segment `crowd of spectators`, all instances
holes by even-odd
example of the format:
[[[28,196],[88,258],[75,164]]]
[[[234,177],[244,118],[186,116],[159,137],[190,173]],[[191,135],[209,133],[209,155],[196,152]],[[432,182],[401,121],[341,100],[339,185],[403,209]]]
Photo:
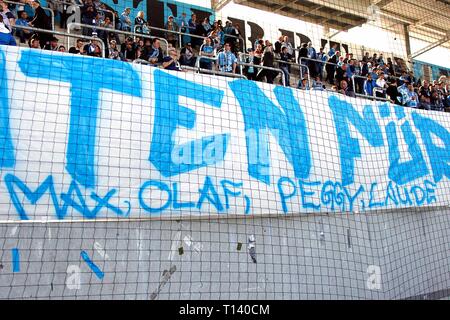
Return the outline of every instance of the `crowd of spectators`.
[[[352,53],[342,54],[335,43],[326,53],[324,47],[317,51],[310,41],[295,49],[288,36],[281,36],[273,45],[269,40],[257,39],[250,49],[244,50],[244,44],[239,25],[226,21],[224,26],[221,20],[210,22],[208,17],[198,21],[196,13],[189,17],[183,12],[179,17],[169,16],[165,24],[165,32],[152,27],[150,21],[146,20],[144,12],[139,11],[133,20],[130,8],[125,8],[121,14],[108,10],[100,0],[71,0],[80,6],[81,23],[91,27],[81,27],[82,36],[92,37],[89,41],[78,39],[73,47],[69,48],[68,53],[99,57],[103,55],[102,46],[106,58],[132,62],[138,59],[153,66],[160,66],[166,69],[182,71],[184,66],[195,67],[199,55],[199,68],[211,70],[216,68],[223,73],[241,73],[251,80],[274,83],[276,79],[288,86],[294,85],[291,80],[294,76],[299,79],[296,87],[302,90],[331,90],[351,97],[362,96],[381,98],[398,105],[431,110],[450,111],[450,87],[447,79],[443,77],[430,83],[416,79],[412,72],[403,69],[392,58],[366,52],[362,59],[356,59]],[[16,45],[15,36],[20,43],[28,43],[28,47],[63,52],[67,50],[52,33],[37,32],[13,27],[18,26],[32,27],[48,30],[52,29],[51,20],[37,0],[19,0],[23,5],[9,4],[0,0],[0,44]],[[67,19],[67,3],[58,3],[58,0],[48,0],[49,6],[58,14],[61,27],[65,27]],[[143,36],[122,36],[117,30],[133,32]],[[168,44],[167,48],[162,48],[161,43]]]

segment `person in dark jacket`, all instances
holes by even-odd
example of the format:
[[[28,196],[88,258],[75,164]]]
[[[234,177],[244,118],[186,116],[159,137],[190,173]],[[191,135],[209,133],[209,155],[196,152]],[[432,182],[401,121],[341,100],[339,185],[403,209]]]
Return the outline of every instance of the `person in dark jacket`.
[[[11,34],[9,29],[5,26],[2,15],[0,15],[0,45],[6,45],[15,46],[17,45],[15,40],[13,36]]]
[[[279,68],[283,71],[283,75],[285,80],[285,85],[289,87],[290,85],[290,74],[291,70],[290,65],[288,62],[290,62],[291,56],[288,51],[288,48],[284,45],[281,50],[280,59],[280,60],[284,62],[279,62]]]
[[[308,63],[308,61],[306,60],[301,60],[301,58],[308,58],[308,50],[307,46],[309,46],[305,43],[303,43],[299,51],[298,63],[301,65],[302,65],[300,71],[300,78],[304,78],[307,73],[307,69],[306,66]]]
[[[327,73],[327,80],[330,84],[334,84],[334,78],[336,69],[336,65],[339,59],[340,53],[341,52],[337,51],[336,52],[334,55],[329,58],[328,63],[325,68]]]
[[[32,2],[32,5],[35,11],[35,15],[33,19],[30,23],[30,26],[41,29],[50,30],[52,30],[51,21],[41,6],[39,1],[37,0],[36,0]],[[45,48],[43,47],[49,43],[49,42],[53,37],[54,36],[50,33],[37,32],[38,35],[41,48]]]
[[[274,64],[274,60],[273,45],[269,42],[264,50],[264,54],[262,60],[262,65],[268,67],[272,67],[273,69]],[[256,79],[257,81],[261,81],[265,76],[267,83],[272,84],[273,84],[273,81],[276,76],[275,71],[266,69],[260,69]]]

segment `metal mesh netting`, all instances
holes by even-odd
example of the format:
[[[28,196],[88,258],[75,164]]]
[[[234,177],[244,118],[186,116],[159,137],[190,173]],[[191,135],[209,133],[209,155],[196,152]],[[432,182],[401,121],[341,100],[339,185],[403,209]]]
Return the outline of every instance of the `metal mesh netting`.
[[[450,156],[449,79],[449,4],[444,1],[423,1],[420,5],[407,1],[185,1],[93,1],[79,2],[2,2],[0,33],[0,299],[440,299],[449,297],[449,200]]]

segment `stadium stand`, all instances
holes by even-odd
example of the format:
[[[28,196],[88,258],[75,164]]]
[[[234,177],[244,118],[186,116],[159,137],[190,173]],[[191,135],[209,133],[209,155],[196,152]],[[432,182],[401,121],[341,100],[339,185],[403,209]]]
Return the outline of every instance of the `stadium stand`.
[[[3,23],[11,32],[19,45],[32,47],[32,43],[39,39],[40,49],[102,57],[102,47],[106,58],[131,62],[144,63],[150,62],[152,66],[163,67],[164,59],[174,62],[165,67],[173,69],[173,64],[178,64],[177,70],[189,71],[202,72],[200,66],[209,58],[200,58],[208,51],[212,62],[206,64],[206,69],[216,69],[216,75],[219,70],[226,70],[243,75],[247,78],[270,83],[284,83],[304,90],[330,90],[351,96],[368,97],[375,99],[386,100],[398,105],[424,109],[450,112],[449,84],[445,77],[429,81],[416,78],[413,71],[407,69],[405,65],[397,64],[395,60],[382,54],[367,52],[359,59],[352,53],[342,54],[334,46],[324,53],[324,48],[316,49],[309,43],[302,44],[302,48],[294,49],[287,36],[283,35],[273,44],[263,39],[258,39],[250,49],[244,51],[244,42],[238,24],[234,25],[227,20],[224,26],[221,20],[211,22],[206,18],[198,22],[194,13],[190,18],[184,14],[176,19],[171,16],[165,24],[165,30],[153,27],[141,10],[134,19],[129,16],[131,8],[125,8],[121,14],[106,8],[105,4],[100,1],[82,0],[67,2],[55,0],[49,3],[49,7],[44,11],[37,1],[29,0],[18,2],[2,0],[3,15],[8,17]],[[34,31],[26,28],[30,26],[50,31],[54,25],[55,12],[60,18],[60,27],[66,26],[67,14],[63,14],[70,4],[79,7],[82,27],[78,27],[84,37],[76,40],[77,45],[69,48],[62,44],[68,36],[59,37],[55,34]],[[221,57],[225,44],[230,44],[230,53],[225,60]],[[169,45],[177,49],[177,55],[169,59]],[[231,62],[239,64],[238,68],[226,65]],[[91,36],[99,38],[86,41]],[[159,34],[152,37],[152,31]],[[288,81],[290,77],[297,81]],[[161,41],[165,42],[162,48]]]

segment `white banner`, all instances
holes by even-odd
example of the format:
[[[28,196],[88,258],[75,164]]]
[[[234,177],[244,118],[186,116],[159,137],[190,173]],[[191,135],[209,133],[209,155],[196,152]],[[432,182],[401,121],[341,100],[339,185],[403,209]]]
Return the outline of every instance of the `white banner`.
[[[191,215],[200,216],[286,214],[324,212],[362,212],[370,210],[437,205],[449,204],[450,151],[449,114],[410,109],[321,91],[304,91],[250,81],[179,72],[168,72],[155,68],[109,60],[43,51],[0,46],[0,185],[0,220],[80,219],[163,216],[172,217]]]

